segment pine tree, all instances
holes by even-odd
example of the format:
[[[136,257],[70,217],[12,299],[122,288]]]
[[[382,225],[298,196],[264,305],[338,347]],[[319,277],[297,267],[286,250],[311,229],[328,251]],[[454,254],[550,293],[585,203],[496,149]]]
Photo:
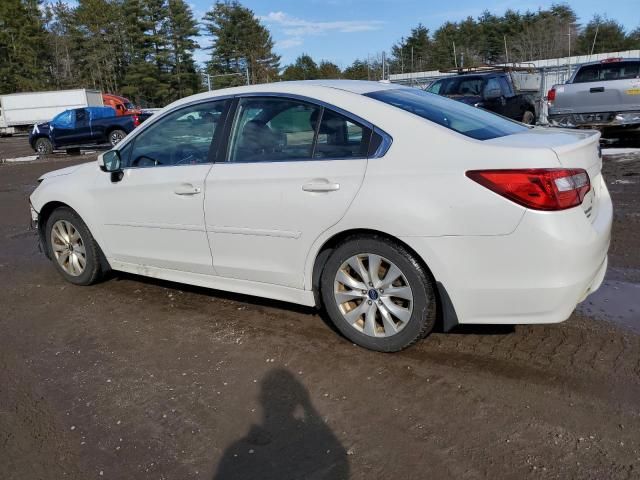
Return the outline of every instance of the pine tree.
[[[190,8],[183,0],[168,0],[167,32],[169,40],[169,55],[168,60],[171,67],[171,91],[167,100],[171,101],[197,92],[200,88],[200,78],[196,70],[193,54],[198,45],[193,38],[199,35],[198,27]]]
[[[24,91],[31,91],[39,89],[51,81],[50,72],[47,72],[50,61],[50,56],[47,46],[47,40],[43,16],[39,8],[41,4],[41,0],[1,0],[0,5],[0,93],[14,93]]]
[[[216,87],[241,84],[244,80],[242,76],[248,68],[251,83],[261,83],[275,80],[278,76],[279,63],[280,57],[273,53],[273,41],[269,32],[259,21],[251,10],[243,6],[238,2],[234,0],[222,2],[218,1],[210,11],[204,16],[204,23],[209,33],[213,38],[211,59],[207,64],[207,71],[211,74],[222,74],[237,73],[237,77],[221,77],[216,83]]]
[[[295,80],[307,80],[319,78],[318,64],[307,54],[301,54],[292,65],[287,66],[281,76],[281,79],[286,81]]]

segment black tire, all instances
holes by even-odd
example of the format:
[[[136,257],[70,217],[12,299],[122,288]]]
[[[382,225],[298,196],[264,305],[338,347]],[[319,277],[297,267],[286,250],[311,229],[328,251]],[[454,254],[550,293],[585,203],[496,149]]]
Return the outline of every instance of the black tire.
[[[45,237],[47,252],[54,265],[63,278],[71,283],[84,286],[93,284],[98,282],[102,276],[103,272],[101,265],[101,250],[86,225],[77,213],[67,207],[60,207],[53,211],[47,220],[45,228]],[[85,249],[86,259],[84,270],[77,276],[71,275],[65,271],[57,260],[52,245],[52,230],[54,225],[61,220],[68,222],[78,231]]]
[[[528,110],[524,112],[522,119],[522,123],[529,125],[534,125],[535,123],[535,113],[531,111]]]
[[[126,137],[127,133],[123,130],[119,129],[116,129],[109,132],[108,139],[112,147],[116,146],[116,145]]]
[[[322,272],[320,282],[320,292],[324,307],[335,326],[342,334],[354,343],[365,348],[382,352],[395,352],[405,349],[426,336],[433,330],[436,320],[436,297],[434,283],[430,274],[421,264],[415,256],[404,247],[383,237],[374,235],[368,236],[357,235],[348,238],[333,251],[327,261]],[[338,271],[349,258],[363,254],[372,254],[379,255],[392,262],[400,269],[413,293],[413,307],[409,319],[404,327],[396,333],[385,337],[376,337],[368,335],[352,326],[344,317],[334,297],[334,282]]]
[[[50,140],[46,138],[38,138],[35,143],[35,149],[38,154],[40,154],[47,155],[52,153],[53,151],[53,146]]]

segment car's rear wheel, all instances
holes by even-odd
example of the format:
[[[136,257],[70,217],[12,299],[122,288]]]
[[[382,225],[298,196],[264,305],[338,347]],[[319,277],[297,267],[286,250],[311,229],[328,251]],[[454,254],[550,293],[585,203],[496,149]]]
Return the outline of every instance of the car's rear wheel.
[[[525,111],[523,115],[522,122],[523,123],[527,125],[534,125],[535,123],[535,116],[534,112],[530,111]]]
[[[355,236],[348,239],[332,252],[323,270],[321,280],[321,293],[324,306],[335,326],[349,339],[360,346],[377,351],[391,352],[402,350],[428,334],[434,328],[436,313],[436,298],[433,283],[430,275],[414,255],[401,245],[378,236]]]
[[[109,141],[111,145],[111,146],[115,146],[126,137],[126,132],[122,130],[118,129],[117,130],[113,130],[109,135]]]
[[[92,235],[80,217],[71,209],[64,207],[55,210],[49,217],[46,223],[45,235],[49,255],[60,274],[69,282],[79,285],[89,285],[98,281],[102,273],[100,261],[100,250]]]
[[[35,148],[36,152],[43,155],[50,154],[51,154],[53,150],[53,146],[50,140],[46,138],[38,138],[35,143]]]

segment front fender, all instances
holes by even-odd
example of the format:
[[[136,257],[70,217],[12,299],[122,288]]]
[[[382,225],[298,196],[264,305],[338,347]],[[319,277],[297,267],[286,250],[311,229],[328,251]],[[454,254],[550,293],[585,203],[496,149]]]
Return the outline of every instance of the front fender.
[[[95,182],[96,177],[102,173],[96,161],[80,165],[74,170],[70,167],[71,172],[67,173],[61,170],[64,173],[53,172],[44,175],[40,184],[30,197],[30,203],[39,215],[50,213],[49,205],[57,204],[67,206],[75,211],[83,220],[103,252],[107,254],[106,247],[100,226],[95,220],[96,207],[94,198],[90,193],[90,188]]]

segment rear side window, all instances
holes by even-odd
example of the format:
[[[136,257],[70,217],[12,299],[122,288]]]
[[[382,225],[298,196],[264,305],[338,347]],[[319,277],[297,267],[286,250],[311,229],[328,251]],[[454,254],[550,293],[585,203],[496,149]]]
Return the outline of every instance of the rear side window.
[[[270,97],[246,97],[239,100],[230,142],[228,161],[235,163],[260,162],[301,161],[315,159],[343,159],[367,157],[371,130],[339,113],[327,108],[295,99]]]
[[[613,80],[632,79],[640,77],[640,62],[614,62],[608,63],[589,65],[580,68],[575,77],[572,83],[583,83],[599,81]]]
[[[409,88],[399,88],[372,92],[365,95],[409,112],[474,139],[485,140],[523,132],[529,130],[524,125],[486,111],[459,102],[417,89]]]

